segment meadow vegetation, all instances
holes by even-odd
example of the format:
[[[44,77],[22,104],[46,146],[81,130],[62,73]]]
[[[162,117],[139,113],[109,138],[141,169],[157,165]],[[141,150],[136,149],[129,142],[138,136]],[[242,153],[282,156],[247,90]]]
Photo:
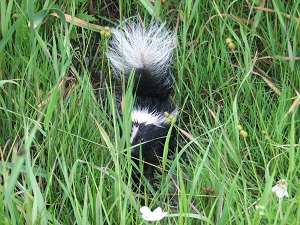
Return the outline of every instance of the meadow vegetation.
[[[299,114],[300,96],[300,2],[295,0],[285,1],[244,0],[240,1],[160,0],[120,1],[112,0],[71,0],[65,1],[1,0],[0,32],[0,224],[151,224],[141,218],[139,210],[144,204],[153,209],[159,206],[169,215],[156,224],[300,224],[300,146],[300,118]],[[131,126],[130,122],[130,112],[133,101],[129,87],[122,86],[112,73],[106,54],[110,33],[108,27],[116,27],[126,20],[140,20],[147,24],[155,20],[163,22],[174,32],[176,41],[172,70],[175,80],[172,98],[178,106],[180,112],[172,129],[178,130],[178,154],[172,159],[164,157],[158,167],[158,190],[154,190],[142,176],[140,182],[145,188],[138,190],[130,179],[132,171],[129,138]],[[280,179],[286,179],[288,197],[279,198],[271,190]],[[115,100],[116,90],[123,92],[123,117],[119,115]]]

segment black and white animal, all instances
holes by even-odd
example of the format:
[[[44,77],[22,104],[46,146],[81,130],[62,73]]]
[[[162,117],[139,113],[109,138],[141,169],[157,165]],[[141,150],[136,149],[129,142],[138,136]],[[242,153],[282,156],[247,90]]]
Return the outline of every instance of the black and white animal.
[[[159,158],[163,156],[165,142],[170,126],[170,118],[175,117],[177,113],[177,107],[170,101],[169,97],[173,82],[173,77],[169,68],[171,64],[174,46],[174,37],[173,33],[165,28],[165,24],[153,24],[147,28],[138,23],[131,22],[124,25],[121,30],[116,29],[112,29],[113,37],[109,45],[109,51],[107,55],[115,72],[121,76],[125,76],[126,82],[134,69],[134,77],[133,90],[136,97],[131,117],[132,121],[132,128],[130,138],[130,142],[133,147],[130,154],[135,158],[139,158],[141,152],[144,163],[144,175],[152,184],[153,178],[154,166],[159,164]],[[169,144],[171,153],[174,146],[174,135],[172,135]]]

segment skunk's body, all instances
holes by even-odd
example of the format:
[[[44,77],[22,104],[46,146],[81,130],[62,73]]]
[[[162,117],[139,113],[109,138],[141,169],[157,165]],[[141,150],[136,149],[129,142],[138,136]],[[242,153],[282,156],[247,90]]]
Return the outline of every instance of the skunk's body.
[[[173,117],[176,116],[177,108],[169,101],[169,96],[173,81],[172,75],[169,68],[172,58],[173,45],[173,33],[164,29],[164,24],[160,25],[156,24],[152,25],[148,30],[141,26],[143,25],[132,23],[124,25],[123,30],[113,30],[114,37],[110,43],[109,53],[107,54],[114,69],[118,74],[125,76],[126,82],[133,69],[135,72],[133,89],[136,95],[136,99],[132,113],[132,126],[130,142],[133,147],[131,153],[133,157],[138,158],[141,151],[144,162],[144,176],[152,183],[154,165],[158,164],[158,159],[163,156],[164,145],[170,126],[170,122],[166,116],[165,111]]]

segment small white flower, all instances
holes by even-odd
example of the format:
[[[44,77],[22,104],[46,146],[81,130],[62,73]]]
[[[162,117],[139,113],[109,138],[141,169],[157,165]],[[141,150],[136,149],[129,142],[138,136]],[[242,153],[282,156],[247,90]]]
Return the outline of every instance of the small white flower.
[[[256,210],[258,210],[260,216],[261,216],[265,215],[265,211],[264,213],[265,207],[261,205],[256,205],[255,209],[256,207]]]
[[[144,220],[151,221],[158,221],[162,219],[167,216],[167,212],[163,212],[161,208],[162,207],[157,207],[153,212],[146,206],[144,206],[140,208],[140,212],[142,213],[142,217]]]
[[[284,196],[288,197],[289,196],[287,191],[287,187],[288,183],[285,179],[282,179],[277,182],[277,184],[273,187],[272,188],[272,192],[276,194],[280,199],[284,197]]]

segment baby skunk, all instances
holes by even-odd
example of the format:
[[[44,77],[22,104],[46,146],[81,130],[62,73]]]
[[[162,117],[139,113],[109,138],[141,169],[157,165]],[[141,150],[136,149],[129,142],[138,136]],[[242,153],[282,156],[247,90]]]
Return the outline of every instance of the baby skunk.
[[[135,158],[139,158],[140,151],[144,162],[144,175],[154,187],[153,178],[154,166],[159,163],[159,158],[163,156],[164,145],[170,126],[170,121],[165,115],[165,111],[174,118],[177,113],[177,108],[170,102],[169,97],[173,82],[173,78],[169,68],[171,63],[174,46],[173,37],[173,33],[165,29],[164,24],[153,24],[147,29],[140,24],[132,23],[125,24],[122,30],[112,29],[113,36],[107,55],[116,73],[125,77],[126,82],[133,69],[135,71],[133,88],[136,99],[131,115],[132,123],[132,128],[130,138],[130,142],[133,147],[130,154]],[[170,144],[170,150],[175,146],[172,134]]]

